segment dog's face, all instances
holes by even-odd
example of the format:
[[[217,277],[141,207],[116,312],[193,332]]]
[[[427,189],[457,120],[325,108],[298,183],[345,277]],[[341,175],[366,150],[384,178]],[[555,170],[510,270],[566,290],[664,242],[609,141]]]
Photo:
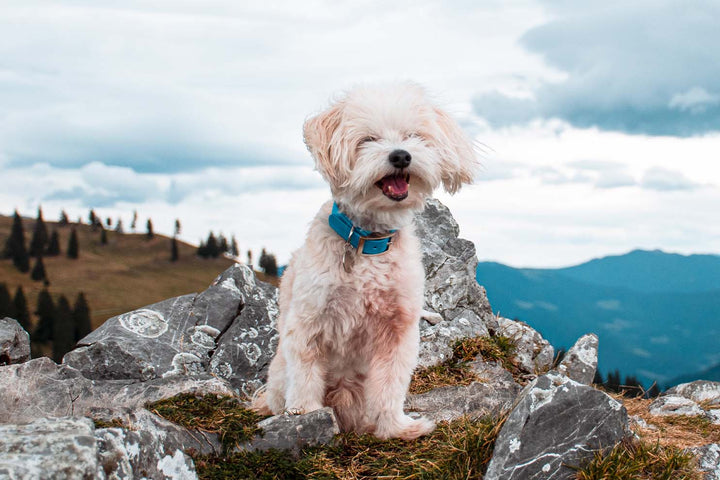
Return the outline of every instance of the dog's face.
[[[454,193],[465,183],[471,183],[477,162],[472,144],[459,127],[448,115],[429,103],[422,88],[412,84],[403,84],[390,87],[362,87],[354,89],[327,110],[306,121],[304,128],[305,143],[315,159],[317,169],[330,185],[334,199],[365,212],[385,212],[395,210],[422,209],[426,198],[441,184],[449,193]]]

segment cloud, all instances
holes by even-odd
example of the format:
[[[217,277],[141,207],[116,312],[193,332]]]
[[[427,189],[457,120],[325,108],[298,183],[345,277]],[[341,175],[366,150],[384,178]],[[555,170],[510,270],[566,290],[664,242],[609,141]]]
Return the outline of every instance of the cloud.
[[[720,130],[720,64],[715,57],[720,48],[720,4],[707,0],[680,3],[669,0],[653,1],[644,0],[637,2],[545,2],[554,19],[528,31],[520,41],[526,49],[541,56],[548,65],[564,73],[566,77],[559,81],[543,83],[523,97],[511,97],[496,91],[485,92],[474,99],[475,112],[496,127],[527,123],[534,119],[559,118],[579,128],[596,127],[600,129],[638,134],[686,137]]]
[[[653,167],[646,171],[641,181],[641,186],[646,189],[662,191],[692,190],[702,186],[701,184],[692,181],[686,177],[681,172],[666,169],[659,167]]]

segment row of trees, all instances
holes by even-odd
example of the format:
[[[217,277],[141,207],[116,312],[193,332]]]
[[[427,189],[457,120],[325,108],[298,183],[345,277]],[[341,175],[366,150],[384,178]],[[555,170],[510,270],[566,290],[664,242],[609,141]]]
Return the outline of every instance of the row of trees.
[[[217,237],[211,231],[205,241],[201,240],[197,250],[197,255],[202,258],[217,258],[223,255],[228,254],[236,258],[239,257],[240,253],[237,242],[233,235],[229,241],[222,233]],[[278,270],[277,261],[275,255],[267,252],[263,247],[258,263],[259,268],[267,275],[278,276]],[[253,266],[253,259],[252,250],[247,250],[247,259],[248,265]]]
[[[26,297],[21,286],[16,289],[15,295],[11,298],[6,285],[3,282],[0,286],[0,318],[7,317],[15,318],[27,332],[31,332],[30,336],[33,344],[52,344],[52,357],[56,362],[60,362],[65,354],[72,349],[77,342],[92,331],[90,311],[86,298],[82,292],[78,294],[72,307],[65,295],[60,295],[56,303],[46,288],[39,293],[35,313],[38,319],[33,329]]]

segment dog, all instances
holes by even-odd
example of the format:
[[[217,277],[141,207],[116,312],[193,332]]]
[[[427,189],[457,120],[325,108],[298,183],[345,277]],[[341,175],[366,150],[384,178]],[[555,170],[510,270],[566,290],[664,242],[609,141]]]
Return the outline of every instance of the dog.
[[[265,414],[301,414],[328,406],[332,407],[341,430],[373,434],[380,438],[413,439],[431,432],[436,426],[429,419],[408,417],[402,410],[413,371],[417,363],[425,278],[419,241],[414,231],[413,215],[424,208],[426,198],[441,184],[449,194],[472,182],[477,163],[473,144],[449,115],[431,103],[423,88],[414,84],[396,84],[388,86],[365,86],[353,88],[324,111],[304,122],[304,140],[321,175],[331,187],[332,200],[324,204],[310,226],[304,245],[294,252],[281,280],[279,295],[278,348],[269,368],[267,384],[251,403],[254,409]]]

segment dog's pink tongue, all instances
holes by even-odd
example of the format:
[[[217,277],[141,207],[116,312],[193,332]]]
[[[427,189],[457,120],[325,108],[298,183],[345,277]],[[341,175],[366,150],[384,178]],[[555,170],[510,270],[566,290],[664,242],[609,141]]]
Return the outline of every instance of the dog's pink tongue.
[[[408,184],[404,176],[400,175],[393,175],[382,178],[382,182],[383,188],[384,193],[388,193],[395,196],[400,195],[406,194],[408,191]]]

